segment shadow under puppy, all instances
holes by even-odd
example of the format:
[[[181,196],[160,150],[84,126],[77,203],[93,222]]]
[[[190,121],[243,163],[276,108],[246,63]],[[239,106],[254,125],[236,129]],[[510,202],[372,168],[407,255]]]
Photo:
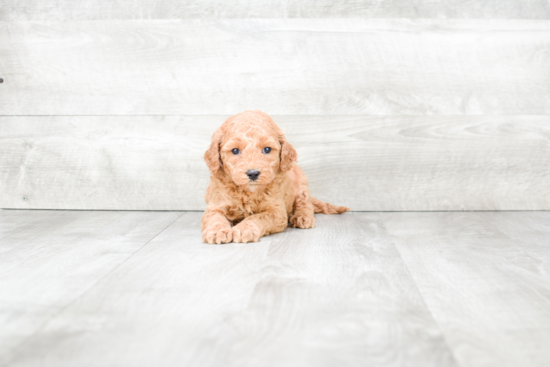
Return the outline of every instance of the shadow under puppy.
[[[247,111],[228,118],[213,135],[210,148],[205,153],[204,158],[211,172],[211,180],[205,196],[207,207],[201,222],[202,240],[210,244],[236,242],[256,242],[262,236],[283,231],[289,225],[300,228],[313,228],[315,224],[314,213],[337,214],[351,210],[346,207],[328,204],[310,196],[307,179],[300,167],[294,163],[297,159],[297,151],[286,140],[283,132],[268,115],[260,111]]]

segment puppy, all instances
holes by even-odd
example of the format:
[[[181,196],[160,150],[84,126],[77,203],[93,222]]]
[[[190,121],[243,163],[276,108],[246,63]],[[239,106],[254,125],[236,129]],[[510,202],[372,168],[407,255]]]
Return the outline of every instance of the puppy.
[[[256,242],[263,236],[283,231],[288,224],[300,228],[313,228],[315,224],[314,213],[336,214],[346,212],[349,208],[341,206],[335,206],[318,200],[310,195],[306,176],[298,165],[294,163],[297,159],[297,151],[286,140],[283,132],[268,115],[260,111],[247,111],[227,119],[213,135],[210,148],[205,153],[204,158],[211,173],[211,180],[205,196],[207,207],[201,221],[202,241],[211,244],[217,244],[233,242]]]

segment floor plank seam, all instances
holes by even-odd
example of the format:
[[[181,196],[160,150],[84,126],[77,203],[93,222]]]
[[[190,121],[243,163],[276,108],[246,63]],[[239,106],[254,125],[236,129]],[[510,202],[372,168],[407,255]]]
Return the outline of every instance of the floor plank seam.
[[[183,216],[186,213],[184,212],[156,234],[119,264],[114,267],[106,274],[87,289],[87,290],[63,307],[60,310],[45,321],[28,337],[12,349],[13,352],[6,362],[6,366],[10,365],[18,356],[18,351],[22,349],[27,344],[54,319],[60,315],[73,305],[80,299],[87,294],[99,284],[108,277],[117,269],[145,247]]]
[[[405,267],[406,271],[413,283],[421,299],[422,303],[428,312],[429,312],[430,316],[440,332],[443,341],[447,347],[450,354],[457,367],[463,367],[459,362],[455,354],[453,349],[449,343],[445,334],[441,326],[434,316],[432,311],[426,302],[424,296],[419,287],[417,283],[416,279],[411,272],[407,263],[404,259],[398,245],[397,245],[396,241],[393,241],[393,236],[390,232],[384,224],[385,231],[391,239],[394,246],[402,262]]]

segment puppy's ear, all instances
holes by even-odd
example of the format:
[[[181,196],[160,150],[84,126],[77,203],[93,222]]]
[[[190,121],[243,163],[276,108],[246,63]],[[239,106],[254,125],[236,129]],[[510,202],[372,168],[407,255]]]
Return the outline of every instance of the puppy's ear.
[[[220,153],[220,147],[223,134],[220,128],[213,134],[211,144],[209,148],[204,155],[204,159],[212,174],[216,175],[219,171],[222,166],[221,158]]]
[[[289,143],[287,141],[282,131],[278,131],[278,139],[281,145],[280,160],[280,170],[283,172],[289,171],[292,167],[294,162],[297,161],[297,153],[293,146]]]

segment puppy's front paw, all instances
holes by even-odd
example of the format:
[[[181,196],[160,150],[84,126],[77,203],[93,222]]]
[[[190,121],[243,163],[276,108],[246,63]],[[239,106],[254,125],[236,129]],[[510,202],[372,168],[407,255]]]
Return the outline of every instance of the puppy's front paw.
[[[315,227],[315,219],[313,215],[306,215],[299,214],[292,216],[290,219],[290,223],[292,227],[306,229]]]
[[[206,242],[210,244],[215,244],[228,243],[232,241],[232,228],[219,228],[216,227],[212,228],[206,228],[202,233],[202,238],[203,242]]]
[[[233,242],[240,242],[244,243],[251,242],[257,242],[261,236],[261,231],[257,224],[251,221],[244,221],[233,227]]]

